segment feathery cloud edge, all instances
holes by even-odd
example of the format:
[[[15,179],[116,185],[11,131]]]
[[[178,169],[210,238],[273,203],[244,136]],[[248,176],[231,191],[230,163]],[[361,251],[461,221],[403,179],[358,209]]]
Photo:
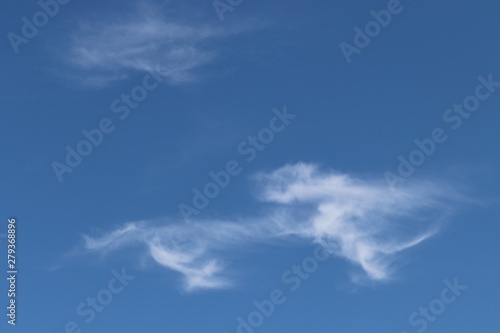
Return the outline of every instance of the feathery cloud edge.
[[[314,164],[299,163],[285,166],[272,172],[257,174],[254,178],[258,191],[258,198],[264,203],[273,204],[273,209],[258,217],[242,217],[239,221],[199,220],[189,224],[171,223],[158,226],[151,221],[127,223],[124,227],[98,237],[84,236],[86,251],[108,252],[136,243],[145,245],[145,255],[160,265],[182,274],[185,290],[228,288],[234,286],[234,281],[228,277],[227,269],[228,263],[224,258],[226,253],[251,244],[290,240],[297,237],[313,244],[319,244],[329,251],[361,268],[361,272],[352,276],[353,282],[390,280],[396,269],[394,262],[400,252],[416,246],[440,231],[439,219],[449,213],[453,207],[452,203],[461,199],[444,185],[431,182],[412,184],[393,192],[383,181],[365,180],[333,171],[324,171]]]

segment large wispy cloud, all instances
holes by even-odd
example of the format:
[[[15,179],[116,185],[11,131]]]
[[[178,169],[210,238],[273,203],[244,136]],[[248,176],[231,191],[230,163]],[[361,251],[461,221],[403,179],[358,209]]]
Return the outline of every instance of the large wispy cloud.
[[[440,220],[451,212],[458,198],[451,189],[442,184],[423,182],[403,187],[394,192],[382,181],[358,178],[347,174],[323,170],[316,165],[300,163],[286,166],[272,172],[259,174],[254,178],[259,199],[267,206],[259,216],[243,216],[236,221],[201,220],[188,224],[177,221],[144,221],[129,223],[119,229],[97,237],[85,236],[85,248],[89,251],[107,252],[136,243],[143,244],[144,255],[151,258],[160,265],[182,274],[186,290],[209,288],[223,288],[232,286],[233,282],[228,276],[229,254],[245,246],[262,243],[291,241],[298,238],[313,243],[320,244],[341,258],[348,260],[357,268],[352,276],[356,282],[369,280],[374,281],[390,280],[396,267],[395,260],[402,251],[414,247],[438,232],[440,228]]]
[[[220,43],[230,37],[247,30],[244,24],[238,26],[228,27],[216,26],[194,21],[182,21],[174,15],[169,15],[161,9],[142,4],[131,15],[113,16],[108,15],[101,20],[94,20],[80,23],[78,30],[73,33],[68,57],[72,65],[81,70],[78,74],[79,79],[90,85],[104,85],[110,82],[126,78],[131,71],[147,71],[159,67],[162,73],[170,83],[177,84],[194,81],[198,79],[195,71],[215,61],[220,54]]]

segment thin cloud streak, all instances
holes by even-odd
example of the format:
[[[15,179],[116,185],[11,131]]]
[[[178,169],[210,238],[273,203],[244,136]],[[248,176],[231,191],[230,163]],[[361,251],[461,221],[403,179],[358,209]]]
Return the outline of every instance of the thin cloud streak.
[[[459,198],[450,196],[451,191],[442,184],[424,183],[392,191],[382,181],[364,180],[333,171],[325,171],[312,164],[300,163],[286,166],[272,172],[259,174],[254,177],[259,199],[267,205],[271,204],[273,208],[260,216],[243,218],[237,221],[200,220],[188,225],[171,221],[158,225],[157,221],[145,221],[127,224],[122,228],[99,237],[85,236],[85,250],[106,252],[135,243],[145,244],[145,254],[159,264],[183,275],[184,290],[229,288],[234,286],[234,279],[230,279],[228,255],[243,247],[261,243],[291,242],[299,238],[314,244],[320,244],[338,256],[352,263],[354,267],[358,267],[353,276],[353,282],[360,283],[367,281],[389,281],[396,271],[395,260],[402,251],[415,247],[440,231],[439,221],[451,212],[453,205]]]
[[[163,76],[172,84],[180,84],[197,81],[195,70],[210,64],[216,60],[219,55],[217,48],[218,43],[232,36],[253,28],[241,25],[230,29],[201,23],[189,24],[161,14],[160,11],[143,5],[133,19],[127,17],[107,18],[101,22],[81,23],[79,29],[72,36],[68,58],[73,66],[81,70],[80,80],[89,85],[105,85],[114,81],[125,78],[133,71],[148,71],[159,66],[162,70]]]

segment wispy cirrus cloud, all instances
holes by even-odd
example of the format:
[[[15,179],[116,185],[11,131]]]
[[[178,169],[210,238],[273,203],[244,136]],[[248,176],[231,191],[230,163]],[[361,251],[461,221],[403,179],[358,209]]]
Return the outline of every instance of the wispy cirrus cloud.
[[[358,178],[333,171],[324,171],[316,165],[300,163],[286,166],[272,172],[258,174],[255,178],[259,199],[274,206],[272,210],[255,217],[243,217],[237,221],[200,220],[188,225],[171,221],[158,225],[157,221],[145,221],[130,223],[119,229],[98,237],[85,236],[85,249],[91,251],[106,252],[136,243],[144,244],[144,255],[151,258],[160,265],[182,274],[185,290],[224,288],[231,287],[234,283],[228,276],[228,254],[237,249],[254,244],[281,241],[285,242],[298,238],[321,245],[358,268],[353,276],[354,282],[366,281],[386,281],[392,277],[396,268],[395,260],[401,252],[422,243],[440,230],[440,219],[450,213],[454,202],[462,200],[442,184],[428,182],[412,185],[392,192],[382,181]]]
[[[198,77],[195,71],[215,61],[220,55],[219,44],[230,37],[252,28],[242,25],[229,28],[191,21],[187,23],[172,15],[164,14],[161,9],[141,4],[133,16],[105,17],[100,21],[82,22],[77,31],[72,34],[68,58],[73,66],[80,70],[78,77],[87,85],[103,85],[126,78],[131,71],[148,71],[157,67],[161,67],[161,72],[168,81],[173,84],[179,84],[196,81]]]

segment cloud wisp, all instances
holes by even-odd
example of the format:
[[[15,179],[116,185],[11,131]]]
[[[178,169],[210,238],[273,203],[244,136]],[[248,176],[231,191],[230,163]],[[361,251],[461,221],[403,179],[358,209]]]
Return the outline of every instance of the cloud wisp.
[[[111,82],[126,78],[133,71],[149,71],[159,66],[165,78],[172,84],[181,84],[198,80],[195,71],[215,61],[219,57],[218,43],[245,30],[244,26],[227,29],[200,23],[188,23],[163,15],[160,11],[143,5],[132,17],[121,16],[112,18],[107,17],[101,21],[87,22],[81,23],[78,30],[72,35],[68,58],[73,66],[80,70],[79,77],[86,85],[105,85]]]
[[[107,252],[136,243],[144,245],[144,254],[160,265],[182,274],[185,290],[226,288],[233,286],[233,281],[228,276],[228,254],[247,246],[262,243],[291,242],[298,238],[314,244],[320,244],[338,257],[351,262],[356,269],[352,278],[354,282],[390,280],[397,267],[395,261],[400,253],[425,241],[440,230],[440,220],[451,212],[454,202],[461,200],[443,185],[430,182],[411,185],[393,192],[380,180],[362,179],[333,171],[326,171],[313,164],[300,163],[286,166],[269,173],[262,173],[254,176],[258,197],[266,207],[265,212],[257,216],[243,217],[236,221],[198,220],[189,225],[172,221],[144,221],[129,223],[119,229],[98,237],[85,236],[85,250],[90,251]]]

